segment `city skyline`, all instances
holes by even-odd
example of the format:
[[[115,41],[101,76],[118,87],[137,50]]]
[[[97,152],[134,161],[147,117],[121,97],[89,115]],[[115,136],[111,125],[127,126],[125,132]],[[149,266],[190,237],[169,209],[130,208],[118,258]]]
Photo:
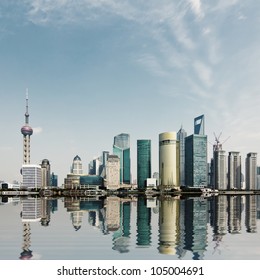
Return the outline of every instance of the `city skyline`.
[[[259,3],[255,1],[244,2],[237,0],[230,3],[223,1],[214,1],[209,4],[204,1],[187,0],[179,2],[165,1],[161,3],[155,2],[107,0],[105,4],[100,0],[84,1],[77,5],[67,1],[38,1],[30,0],[18,2],[1,1],[0,8],[1,13],[0,46],[1,72],[2,82],[0,86],[1,110],[0,116],[5,133],[0,142],[1,173],[0,179],[6,181],[21,180],[20,171],[22,163],[22,138],[19,130],[24,124],[24,100],[26,89],[29,88],[30,126],[34,129],[31,141],[31,163],[39,164],[43,159],[49,159],[52,171],[59,176],[59,183],[69,173],[71,161],[77,154],[82,158],[84,171],[92,159],[105,150],[112,152],[113,137],[121,133],[129,133],[131,137],[131,169],[136,179],[136,140],[141,139],[151,139],[152,172],[158,171],[158,134],[169,131],[178,131],[182,125],[189,136],[193,133],[193,118],[205,114],[205,133],[208,137],[208,162],[212,155],[214,132],[223,134],[221,141],[230,136],[223,148],[226,152],[235,150],[240,152],[244,170],[246,154],[252,152],[260,153],[260,136],[258,126],[260,119],[258,115],[259,94],[258,63],[260,52],[258,46],[260,42],[259,23]]]

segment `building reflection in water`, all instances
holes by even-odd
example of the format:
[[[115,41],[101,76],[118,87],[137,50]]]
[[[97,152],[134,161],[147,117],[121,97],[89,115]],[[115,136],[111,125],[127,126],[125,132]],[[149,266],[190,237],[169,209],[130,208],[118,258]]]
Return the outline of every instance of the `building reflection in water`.
[[[184,218],[185,232],[185,245],[184,249],[193,253],[193,257],[192,259],[196,260],[200,260],[204,258],[204,254],[206,250],[207,244],[207,231],[208,211],[207,200],[199,197],[194,198],[185,200],[185,214]]]
[[[214,249],[213,253],[217,252],[220,254],[221,252],[220,245],[222,241],[224,235],[226,235],[227,231],[227,214],[228,216],[227,207],[228,203],[227,202],[227,196],[223,195],[218,195],[220,196],[214,196],[211,201],[211,205],[210,210],[211,215],[210,222],[213,229],[213,240],[215,243]]]
[[[228,232],[232,234],[242,233],[241,232],[241,225],[242,209],[242,205],[241,196],[229,196],[228,199]]]
[[[178,246],[180,239],[180,202],[179,198],[171,197],[160,198],[159,203],[159,245],[158,249],[159,253],[163,254],[176,255],[176,247]]]
[[[137,223],[136,221],[137,228],[137,232],[136,245],[139,246],[150,246],[151,244],[151,208],[148,208],[147,205],[146,201],[146,197],[140,196],[139,198],[138,196],[137,207]]]
[[[159,229],[158,242],[158,252],[162,254],[175,255],[180,259],[184,259],[189,252],[192,253],[192,259],[197,260],[203,259],[208,246],[207,242],[208,234],[208,222],[212,228],[214,247],[212,252],[221,254],[221,247],[226,234],[237,234],[242,232],[242,219],[243,209],[245,209],[245,228],[248,233],[253,233],[257,232],[257,222],[260,200],[259,196],[253,195],[241,196],[237,195],[233,196],[219,195],[208,199],[200,197],[185,198],[173,197],[143,197],[145,196],[126,198],[111,196],[101,200],[99,197],[87,198],[82,198],[64,197],[64,206],[70,214],[72,225],[76,231],[81,230],[84,215],[87,215],[88,223],[93,227],[97,228],[105,235],[111,234],[112,240],[112,249],[121,253],[128,253],[131,245],[131,224],[136,224],[136,243],[137,247],[150,247],[152,244],[152,238],[153,234],[151,225],[152,219],[158,220]],[[21,212],[21,217],[23,228],[23,240],[22,251],[20,255],[20,259],[30,259],[34,257],[31,248],[31,224],[38,222],[45,227],[50,226],[51,216],[58,208],[57,200],[49,198],[27,198],[21,200],[22,211]],[[131,217],[132,205],[136,205],[136,221],[131,221]],[[11,201],[2,201],[2,204],[10,203]]]
[[[252,233],[258,232],[257,231],[257,222],[256,224],[257,218],[257,196],[255,195],[248,195],[246,196],[245,215],[245,224],[247,232]]]

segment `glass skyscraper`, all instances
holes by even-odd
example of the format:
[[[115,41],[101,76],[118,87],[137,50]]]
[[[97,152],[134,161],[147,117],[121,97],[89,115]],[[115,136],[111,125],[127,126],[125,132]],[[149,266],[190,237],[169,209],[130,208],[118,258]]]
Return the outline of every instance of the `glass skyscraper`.
[[[207,135],[193,135],[189,136],[185,138],[185,182],[187,186],[200,187],[207,186],[208,177],[207,166]]]
[[[181,127],[177,134],[177,140],[179,141],[180,153],[180,185],[183,186],[185,185],[185,139],[187,136],[187,132]]]
[[[113,152],[113,154],[118,156],[120,159],[120,183],[130,184],[131,180],[131,173],[130,154],[130,135],[125,133],[122,133],[114,137]]]
[[[146,180],[147,178],[151,178],[151,140],[137,140],[137,184],[139,189],[143,189],[146,188]]]

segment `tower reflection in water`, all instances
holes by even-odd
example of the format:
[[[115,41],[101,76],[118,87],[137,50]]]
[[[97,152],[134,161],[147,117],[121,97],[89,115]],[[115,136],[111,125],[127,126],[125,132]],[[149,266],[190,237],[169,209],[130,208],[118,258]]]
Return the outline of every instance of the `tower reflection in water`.
[[[20,255],[20,259],[30,259],[33,257],[32,252],[30,249],[31,243],[31,223],[40,222],[41,220],[41,199],[39,198],[29,198],[22,201],[22,207],[21,216],[23,227],[23,241],[22,250],[23,250]]]

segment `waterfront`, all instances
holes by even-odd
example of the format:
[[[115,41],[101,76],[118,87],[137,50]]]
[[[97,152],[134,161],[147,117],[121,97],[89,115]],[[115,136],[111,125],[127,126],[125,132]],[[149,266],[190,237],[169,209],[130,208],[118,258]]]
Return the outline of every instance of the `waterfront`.
[[[141,196],[123,197],[111,196],[103,198],[94,197],[90,198],[82,198],[68,197],[64,198],[0,197],[0,216],[1,220],[0,235],[0,260],[30,259],[51,260],[91,260],[128,259],[134,260],[157,259],[190,260],[194,259],[209,260],[224,260],[260,259],[259,226],[259,196],[254,195],[232,196],[220,195],[207,198],[199,197],[149,197]]]

